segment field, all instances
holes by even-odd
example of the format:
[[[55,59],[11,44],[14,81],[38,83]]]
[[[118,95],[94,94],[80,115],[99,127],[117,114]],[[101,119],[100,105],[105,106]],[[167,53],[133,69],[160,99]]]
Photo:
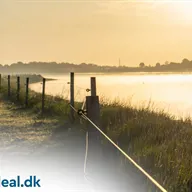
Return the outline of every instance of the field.
[[[177,119],[173,116],[167,114],[162,111],[154,112],[153,108],[149,106],[144,108],[135,108],[128,103],[122,103],[118,101],[108,101],[105,99],[100,98],[101,108],[101,125],[104,131],[129,155],[151,175],[165,187],[169,191],[180,192],[184,191],[188,192],[192,191],[192,139],[192,127],[190,119]],[[45,106],[45,111],[44,115],[52,117],[63,118],[68,118],[69,110],[69,103],[66,99],[59,96],[55,97],[46,95]],[[1,93],[4,99],[8,99],[24,108],[25,92],[24,81],[25,77],[23,77],[21,81],[21,93],[19,102],[16,99],[16,79],[12,78],[11,87],[11,94],[10,98],[7,98],[7,80],[3,78],[2,82]],[[35,113],[41,114],[41,95],[30,90],[29,95],[29,103],[28,108],[32,109]],[[33,75],[30,76],[31,82],[38,82],[43,79],[39,76]],[[77,102],[75,108],[79,108],[82,104]]]

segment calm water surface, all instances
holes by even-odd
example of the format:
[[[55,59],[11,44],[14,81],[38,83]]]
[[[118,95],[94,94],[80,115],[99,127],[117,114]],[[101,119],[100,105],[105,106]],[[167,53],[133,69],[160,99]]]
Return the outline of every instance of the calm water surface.
[[[192,116],[192,74],[143,74],[145,73],[135,74],[126,73],[122,74],[75,74],[75,100],[82,101],[85,97],[85,96],[91,94],[86,92],[86,88],[90,88],[90,77],[95,76],[97,79],[97,92],[99,96],[112,100],[116,98],[123,101],[130,102],[133,106],[137,107],[150,104],[155,110],[160,110],[162,109],[171,114],[178,116]],[[69,74],[57,75],[42,74],[44,77],[57,79],[58,80],[46,82],[46,93],[54,95],[61,95],[65,97],[69,97],[69,84],[66,83],[70,80]],[[31,85],[32,89],[38,92],[41,92],[43,86],[39,83]]]

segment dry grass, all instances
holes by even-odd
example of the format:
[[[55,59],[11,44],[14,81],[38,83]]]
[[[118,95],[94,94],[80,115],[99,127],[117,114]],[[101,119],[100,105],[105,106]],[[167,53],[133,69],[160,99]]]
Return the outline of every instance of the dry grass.
[[[135,108],[129,103],[123,103],[118,100],[112,101],[105,99],[101,99],[101,121],[102,127],[107,134],[116,142],[137,162],[169,191],[178,192],[192,192],[192,125],[190,119],[178,119],[161,111],[154,110],[151,106],[151,103],[143,108]],[[69,111],[68,101],[58,97],[46,96],[46,114],[50,116],[62,116],[62,118],[67,118]],[[41,94],[30,92],[29,108],[32,108],[36,113],[41,111]],[[31,140],[38,142],[39,139],[33,129],[26,130],[32,133]],[[24,88],[23,90],[21,99],[18,103],[24,103]],[[2,92],[6,98],[6,85],[2,91]],[[25,138],[25,133],[20,133],[20,138]],[[10,100],[15,101],[15,95],[13,94]],[[41,129],[39,134],[46,134]],[[81,103],[76,103],[77,108]],[[11,92],[15,92],[13,88]],[[50,133],[48,129],[46,133]],[[9,121],[6,122],[8,125]],[[24,127],[20,129],[24,129]]]
[[[192,191],[191,187],[192,183],[192,139],[192,125],[190,119],[177,119],[164,113],[163,111],[156,112],[149,106],[145,108],[136,109],[128,105],[116,102],[109,102],[111,103],[104,102],[102,109],[102,125],[107,134],[113,137],[113,140],[119,144],[128,154],[155,178],[169,191],[179,192],[184,191]]]
[[[0,128],[0,149],[1,153],[7,152],[12,153],[19,153],[23,154],[26,153],[28,154],[32,152],[36,149],[36,147],[40,145],[50,137],[55,127],[55,121],[52,119],[45,119],[47,118],[40,119],[33,113],[24,111],[15,107],[15,106],[10,103],[6,102],[0,102],[0,123],[1,121]]]

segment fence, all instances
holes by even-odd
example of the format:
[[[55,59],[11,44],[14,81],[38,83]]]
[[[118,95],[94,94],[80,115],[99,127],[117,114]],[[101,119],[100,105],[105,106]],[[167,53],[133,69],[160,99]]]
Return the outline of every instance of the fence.
[[[150,190],[155,191],[159,191],[166,192],[166,190],[153,178],[141,167],[129,156],[109,137],[105,134],[104,130],[99,127],[101,127],[100,120],[100,109],[99,96],[97,96],[96,83],[96,78],[91,76],[90,81],[90,89],[87,89],[87,91],[91,91],[91,95],[86,97],[85,101],[83,102],[82,107],[78,109],[75,105],[74,92],[75,88],[74,83],[75,77],[73,71],[70,75],[70,82],[67,84],[70,84],[70,98],[69,102],[70,110],[70,120],[73,124],[75,120],[75,114],[77,114],[86,121],[87,128],[86,141],[86,154],[84,168],[85,173],[87,168],[88,170],[90,166],[87,166],[87,158],[90,162],[92,161],[96,162],[102,159],[104,155],[106,147],[102,143],[101,141],[106,140],[109,144],[107,149],[113,153],[115,151],[110,149],[114,148],[118,151],[117,156],[122,156],[127,159],[130,164],[132,165],[133,169],[137,170],[141,176],[142,179],[146,178]],[[46,80],[47,79],[43,78],[42,83],[41,106],[41,111],[42,115],[45,111],[46,92]],[[30,78],[26,76],[26,81],[24,85],[25,89],[25,96],[24,103],[25,107],[28,107],[29,101],[29,88]],[[21,87],[20,77],[18,75],[16,82],[16,94],[14,94],[16,101],[20,101]],[[9,99],[11,96],[11,77],[9,74],[7,77],[7,95]],[[2,77],[0,73],[0,91],[2,91]],[[98,163],[93,170],[97,171],[100,165]]]

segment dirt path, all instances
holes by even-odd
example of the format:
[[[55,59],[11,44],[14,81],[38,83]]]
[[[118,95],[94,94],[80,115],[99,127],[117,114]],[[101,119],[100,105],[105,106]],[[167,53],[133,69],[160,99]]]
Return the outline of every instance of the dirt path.
[[[25,111],[8,102],[5,102],[7,103],[1,101],[0,104],[0,151],[5,153],[9,153],[11,152],[16,153],[27,154],[26,155],[32,152],[40,145],[51,136],[51,133],[56,127],[57,122],[53,120],[47,119],[38,119],[36,115],[28,111],[28,112]]]
[[[81,132],[74,131],[67,123],[62,126],[57,120],[49,119],[38,119],[37,116],[29,111],[27,112],[9,103],[0,102],[0,155],[1,161],[0,168],[1,174],[6,175],[25,175],[34,174],[40,177],[43,183],[40,191],[46,191],[51,188],[57,191],[74,191],[75,188],[78,191],[87,191],[88,186],[84,184],[83,169],[83,155],[82,151],[84,144],[81,136]]]
[[[85,180],[84,169],[85,145],[85,133],[76,127],[71,126],[64,118],[62,124],[54,119],[41,119],[33,113],[21,109],[9,103],[0,102],[0,170],[1,176],[13,176],[20,175],[24,176],[35,175],[42,180],[41,188],[36,191],[41,191],[70,192],[74,191],[79,192],[89,192],[93,191],[102,192],[139,192],[144,191],[133,180],[131,174],[126,178],[117,172],[111,171],[114,167],[109,167],[109,169],[102,170],[101,179],[97,185],[98,190],[93,190],[92,182],[90,183],[87,178]],[[106,159],[104,165],[105,167],[108,163]],[[25,188],[25,191],[32,191]],[[17,191],[14,187],[13,191]],[[20,187],[18,191],[22,191]]]

